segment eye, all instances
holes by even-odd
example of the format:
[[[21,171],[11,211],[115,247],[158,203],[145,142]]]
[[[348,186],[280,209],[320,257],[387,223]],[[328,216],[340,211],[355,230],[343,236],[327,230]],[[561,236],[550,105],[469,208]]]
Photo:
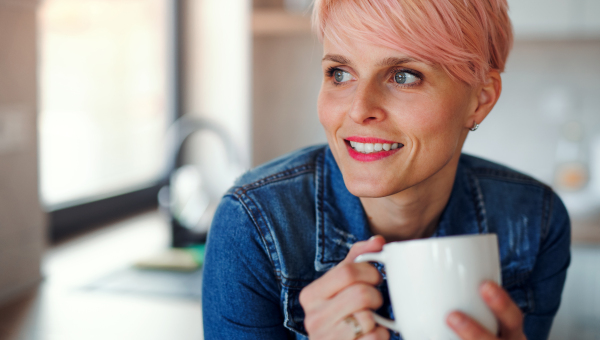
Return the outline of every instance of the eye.
[[[334,70],[333,74],[335,81],[339,83],[348,81],[352,79],[352,78],[351,74],[342,70],[338,69],[337,69],[335,70]]]
[[[415,75],[405,71],[400,71],[395,73],[394,78],[395,82],[398,84],[402,85],[406,85],[411,84],[417,82],[420,78],[416,76]]]

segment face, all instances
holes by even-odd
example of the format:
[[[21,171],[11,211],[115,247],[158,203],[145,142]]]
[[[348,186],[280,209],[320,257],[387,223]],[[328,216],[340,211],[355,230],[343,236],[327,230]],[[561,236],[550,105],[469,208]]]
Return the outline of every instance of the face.
[[[379,46],[348,43],[341,50],[325,38],[323,65],[324,78],[318,101],[319,120],[325,129],[329,145],[340,168],[349,191],[358,197],[384,197],[437,180],[453,180],[456,163],[477,107],[477,92],[466,84],[452,78],[439,66],[423,62],[395,50]]]

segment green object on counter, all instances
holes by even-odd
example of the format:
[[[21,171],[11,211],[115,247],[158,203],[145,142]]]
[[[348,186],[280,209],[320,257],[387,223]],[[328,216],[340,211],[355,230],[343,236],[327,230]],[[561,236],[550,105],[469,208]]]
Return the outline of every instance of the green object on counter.
[[[192,246],[181,248],[189,252],[193,257],[196,263],[200,266],[202,266],[204,261],[205,251],[205,244],[201,244]]]

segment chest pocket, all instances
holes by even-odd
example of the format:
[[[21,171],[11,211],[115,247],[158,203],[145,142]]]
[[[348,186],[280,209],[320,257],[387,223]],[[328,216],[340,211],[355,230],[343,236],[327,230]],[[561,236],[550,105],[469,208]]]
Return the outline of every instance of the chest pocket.
[[[304,326],[304,320],[305,316],[304,311],[299,301],[300,292],[304,287],[283,287],[281,297],[284,310],[284,326],[295,333],[296,339],[308,339],[306,330]]]

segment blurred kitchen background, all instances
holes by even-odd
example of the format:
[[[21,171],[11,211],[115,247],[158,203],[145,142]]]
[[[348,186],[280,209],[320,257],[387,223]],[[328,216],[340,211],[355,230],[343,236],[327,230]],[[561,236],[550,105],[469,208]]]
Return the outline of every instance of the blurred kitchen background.
[[[213,210],[221,194],[242,171],[303,146],[326,142],[317,118],[316,102],[321,80],[321,46],[311,31],[308,0],[113,0],[0,0],[0,339],[203,339],[200,298],[202,241]],[[495,110],[468,139],[464,151],[503,163],[534,176],[556,189],[566,203],[573,220],[573,259],[562,304],[550,339],[600,339],[600,97],[600,0],[511,0],[511,13],[517,38],[504,76],[504,92]]]

